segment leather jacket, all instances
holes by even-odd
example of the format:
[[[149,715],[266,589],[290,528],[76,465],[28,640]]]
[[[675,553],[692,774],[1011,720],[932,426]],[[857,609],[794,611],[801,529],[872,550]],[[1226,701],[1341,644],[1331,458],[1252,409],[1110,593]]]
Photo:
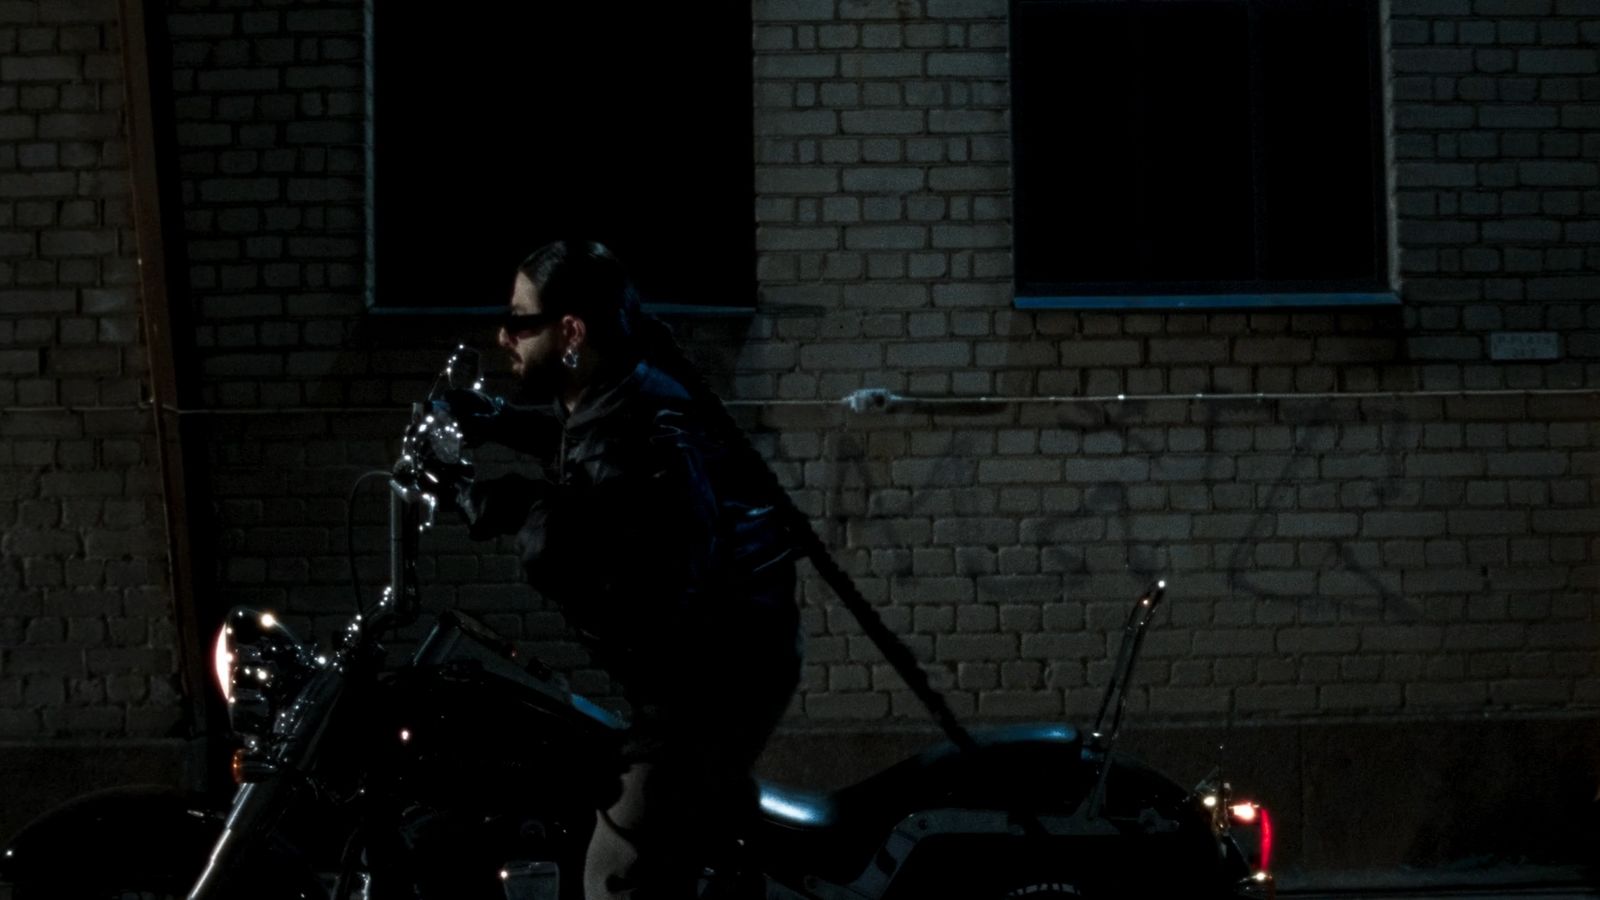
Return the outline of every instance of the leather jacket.
[[[658,665],[661,655],[711,650],[723,638],[737,641],[759,606],[785,605],[793,617],[793,545],[762,493],[751,454],[733,452],[735,438],[724,433],[676,380],[644,361],[630,370],[590,388],[570,415],[559,401],[548,407],[505,407],[494,439],[539,458],[546,471],[531,475],[513,474],[471,485],[459,499],[475,539],[512,533],[530,584],[556,602],[605,667],[627,684],[637,667]],[[789,596],[780,598],[768,585],[787,584]]]

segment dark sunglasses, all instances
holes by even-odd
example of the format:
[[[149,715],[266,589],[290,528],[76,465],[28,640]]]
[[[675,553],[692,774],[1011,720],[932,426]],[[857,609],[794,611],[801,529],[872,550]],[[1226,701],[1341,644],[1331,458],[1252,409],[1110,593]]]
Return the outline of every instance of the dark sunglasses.
[[[528,314],[506,313],[499,320],[500,325],[510,336],[536,330],[551,322],[555,321],[559,318],[559,314],[550,312],[540,312]]]

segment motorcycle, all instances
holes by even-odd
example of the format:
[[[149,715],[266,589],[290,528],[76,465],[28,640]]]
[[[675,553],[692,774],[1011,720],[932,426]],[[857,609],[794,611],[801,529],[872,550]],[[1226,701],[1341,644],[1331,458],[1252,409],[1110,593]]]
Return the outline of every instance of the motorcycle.
[[[399,459],[389,472],[389,582],[376,601],[352,616],[327,653],[302,642],[271,612],[237,607],[228,614],[215,645],[216,674],[237,743],[231,770],[238,787],[226,809],[167,792],[133,788],[80,798],[36,821],[4,847],[0,875],[20,900],[35,898],[187,897],[191,900],[462,898],[489,900],[581,899],[583,855],[596,814],[615,790],[622,719],[571,690],[564,678],[466,614],[443,611],[406,664],[385,668],[384,636],[421,615],[416,566],[420,536],[433,526],[445,484],[474,470],[458,424],[435,400],[447,389],[480,390],[474,358],[464,349],[453,356],[424,403],[414,405]],[[1264,807],[1236,798],[1218,775],[1189,790],[1115,749],[1140,643],[1166,590],[1158,581],[1135,600],[1095,723],[1086,733],[1061,723],[1008,726],[969,734],[941,707],[949,741],[842,790],[824,794],[759,782],[750,820],[729,823],[726,839],[707,849],[701,896],[779,900],[901,900],[905,898],[1272,897],[1270,817]],[[902,647],[885,655],[901,666],[909,656]]]

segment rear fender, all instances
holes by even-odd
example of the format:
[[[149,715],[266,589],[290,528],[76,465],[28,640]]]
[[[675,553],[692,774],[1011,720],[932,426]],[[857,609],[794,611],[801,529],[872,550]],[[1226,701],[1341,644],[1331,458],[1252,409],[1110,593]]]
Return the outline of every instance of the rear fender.
[[[920,810],[947,808],[1002,809],[1023,812],[1067,812],[1076,807],[1092,782],[1082,758],[1082,743],[1076,731],[1065,725],[1011,725],[973,733],[974,749],[967,753],[950,744],[938,745],[835,795],[846,815],[890,822]]]
[[[964,752],[948,743],[911,758],[860,783],[825,797],[764,785],[762,803],[765,813],[756,844],[762,865],[775,872],[793,873],[795,860],[805,859],[817,875],[844,884],[863,874],[882,882],[925,841],[938,835],[964,841],[981,834],[1003,842],[1016,836],[1080,841],[1084,838],[1126,837],[1191,848],[1196,855],[1217,854],[1217,845],[1207,817],[1189,808],[1188,792],[1155,770],[1119,753],[1112,760],[1096,815],[1090,815],[1088,800],[1099,782],[1100,756],[1086,753],[1077,731],[1063,725],[1014,725],[973,734],[975,748]],[[867,870],[874,858],[881,861],[876,875]]]

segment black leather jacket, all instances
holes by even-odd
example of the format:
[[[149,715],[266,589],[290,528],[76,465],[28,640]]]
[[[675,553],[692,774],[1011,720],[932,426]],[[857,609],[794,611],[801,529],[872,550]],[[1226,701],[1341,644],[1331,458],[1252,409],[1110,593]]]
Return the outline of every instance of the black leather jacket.
[[[738,454],[678,382],[645,361],[608,383],[591,388],[570,415],[559,402],[547,408],[508,407],[496,429],[497,439],[546,462],[546,472],[533,476],[514,474],[472,485],[461,504],[475,538],[513,533],[530,584],[561,605],[568,620],[590,644],[599,662],[628,685],[639,667],[658,666],[663,656],[702,652],[725,640],[738,641],[757,605],[784,604],[792,617],[793,545],[761,491],[748,454]],[[778,597],[766,585],[784,584],[790,596]]]

